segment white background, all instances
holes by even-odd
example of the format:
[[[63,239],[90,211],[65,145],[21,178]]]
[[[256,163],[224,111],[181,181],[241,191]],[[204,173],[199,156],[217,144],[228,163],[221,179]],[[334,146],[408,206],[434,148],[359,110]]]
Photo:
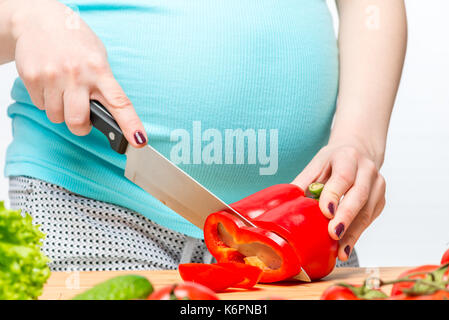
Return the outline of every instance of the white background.
[[[449,245],[449,151],[448,147],[449,135],[449,44],[448,40],[449,24],[447,17],[449,10],[449,0],[406,0],[409,24],[409,45],[403,77],[391,123],[385,164],[382,171],[387,181],[387,204],[383,213],[365,233],[359,241],[357,247],[362,266],[378,266],[413,265],[438,262],[443,252]],[[3,164],[6,149],[11,137],[10,122],[6,115],[6,110],[10,100],[10,89],[16,74],[14,64],[0,66],[0,159]],[[8,187],[7,179],[0,177],[0,199],[7,199]],[[335,16],[335,9],[331,9]]]

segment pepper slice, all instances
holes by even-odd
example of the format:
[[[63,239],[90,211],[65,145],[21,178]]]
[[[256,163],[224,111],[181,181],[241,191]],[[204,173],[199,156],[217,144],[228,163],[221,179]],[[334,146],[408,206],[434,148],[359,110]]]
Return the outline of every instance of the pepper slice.
[[[260,268],[242,263],[235,263],[230,262],[226,263],[207,264],[197,263],[179,264],[179,270],[182,280],[203,284],[217,292],[222,291],[230,287],[249,289],[255,286],[258,282],[262,273]]]
[[[234,272],[235,271],[216,264],[187,263],[185,264],[180,264],[178,268],[181,277],[184,281],[197,283],[207,287],[216,292],[220,292],[230,287],[242,282],[246,279],[242,274]]]
[[[258,267],[246,264],[240,263],[233,263],[227,262],[229,263],[218,263],[217,265],[221,266],[229,270],[242,276],[245,279],[239,283],[232,285],[232,287],[248,289],[253,288],[258,282],[262,274],[262,270]]]
[[[328,230],[328,219],[322,214],[317,200],[305,197],[304,191],[295,185],[289,184],[282,184],[269,187],[239,201],[230,206],[255,224],[257,228],[247,226],[233,215],[225,211],[216,212],[210,215],[205,222],[204,233],[205,242],[212,255],[220,262],[240,262],[260,267],[263,271],[260,282],[274,282],[289,279],[300,273],[302,267],[307,273],[311,279],[319,279],[330,273],[335,265],[338,246],[338,242],[329,237]]]

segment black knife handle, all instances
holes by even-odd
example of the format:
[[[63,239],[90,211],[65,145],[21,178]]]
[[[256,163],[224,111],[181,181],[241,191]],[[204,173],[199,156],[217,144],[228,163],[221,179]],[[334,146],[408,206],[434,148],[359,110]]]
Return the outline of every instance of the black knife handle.
[[[124,154],[128,145],[128,143],[122,131],[117,123],[107,109],[99,102],[95,100],[90,100],[90,120],[93,126],[105,135],[108,140],[110,144],[111,148],[120,154]]]

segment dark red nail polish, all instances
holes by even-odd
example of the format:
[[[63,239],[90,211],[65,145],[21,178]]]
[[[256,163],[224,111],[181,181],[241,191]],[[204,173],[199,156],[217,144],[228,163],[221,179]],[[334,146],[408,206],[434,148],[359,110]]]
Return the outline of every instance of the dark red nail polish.
[[[335,211],[335,208],[334,203],[330,202],[328,205],[328,209],[331,214],[334,215]]]
[[[134,134],[134,138],[137,144],[141,145],[146,143],[147,141],[147,140],[144,134],[140,131],[136,131]]]
[[[335,229],[335,234],[336,234],[339,239],[340,237],[343,232],[345,228],[343,223],[339,223]]]
[[[344,249],[344,251],[349,258],[351,251],[351,249],[349,245],[348,244]]]

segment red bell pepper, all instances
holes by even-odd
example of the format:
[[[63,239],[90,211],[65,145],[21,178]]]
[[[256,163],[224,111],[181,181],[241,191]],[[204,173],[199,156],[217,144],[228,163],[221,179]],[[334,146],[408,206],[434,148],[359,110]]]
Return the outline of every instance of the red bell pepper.
[[[274,282],[284,280],[294,276],[300,272],[300,267],[298,258],[290,245],[275,233],[263,229],[248,227],[240,220],[233,215],[226,212],[221,212],[218,214],[213,214],[209,216],[206,222],[204,230],[206,245],[213,256],[220,262],[229,262],[244,263],[260,267],[262,274],[260,282]],[[270,268],[257,258],[253,256],[247,257],[237,249],[229,247],[221,238],[219,231],[219,224],[231,235],[235,243],[244,245],[247,244],[252,245],[256,243],[259,247],[263,246],[264,249],[274,252],[274,255],[279,258],[280,262],[276,261],[276,268]]]
[[[312,280],[319,279],[330,273],[335,265],[338,246],[338,242],[329,237],[328,230],[328,219],[322,214],[317,200],[305,197],[304,191],[295,185],[291,184],[282,184],[269,187],[239,201],[230,206],[251,221],[257,228],[247,226],[240,220],[230,213],[223,211],[210,214],[205,223],[204,232],[205,242],[212,255],[220,262],[238,262],[258,266],[263,270],[260,282],[274,282],[289,279],[299,274],[302,266]]]

